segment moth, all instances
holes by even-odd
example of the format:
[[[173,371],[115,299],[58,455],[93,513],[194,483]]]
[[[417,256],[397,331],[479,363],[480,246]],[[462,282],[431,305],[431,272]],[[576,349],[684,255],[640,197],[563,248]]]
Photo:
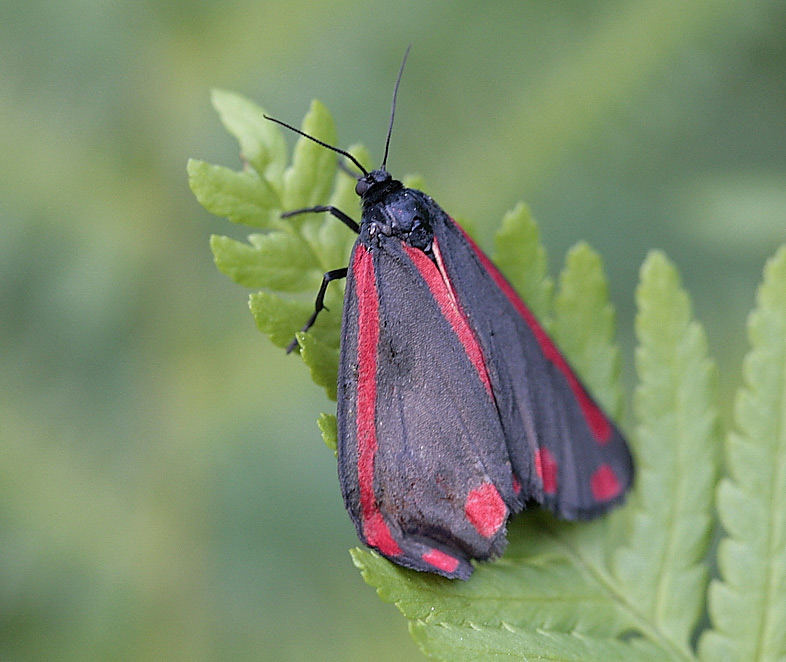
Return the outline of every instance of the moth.
[[[358,234],[348,266],[325,273],[312,315],[302,330],[309,330],[324,307],[324,296],[330,281],[346,277],[337,390],[338,472],[345,505],[362,541],[398,565],[466,580],[474,570],[471,561],[499,557],[506,545],[506,525],[510,516],[533,504],[540,504],[566,520],[599,516],[621,501],[633,482],[634,469],[630,451],[618,428],[596,403],[550,337],[508,281],[470,237],[431,197],[394,179],[386,169],[396,98],[406,55],[395,85],[383,160],[380,168],[369,171],[353,156],[274,118],[270,119],[346,157],[361,171],[355,188],[363,210],[359,226],[347,213],[328,205],[292,210],[282,216],[328,212]]]

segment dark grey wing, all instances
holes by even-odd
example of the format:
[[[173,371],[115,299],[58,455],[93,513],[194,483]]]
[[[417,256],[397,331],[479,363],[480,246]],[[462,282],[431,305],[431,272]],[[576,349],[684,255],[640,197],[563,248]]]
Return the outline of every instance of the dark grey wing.
[[[465,319],[456,316],[458,309],[445,308],[447,288],[433,263],[422,252],[404,245],[398,239],[382,237],[372,249],[358,241],[352,255],[345,298],[338,391],[339,475],[346,506],[363,541],[400,565],[453,577],[467,578],[473,570],[469,559],[485,559],[500,555],[506,543],[505,526],[510,511],[519,507],[507,447],[478,344]]]
[[[546,505],[561,517],[569,519],[594,517],[620,501],[632,483],[633,463],[627,444],[616,426],[594,401],[555,345],[523,302],[489,259],[445,213],[430,201],[434,208],[435,245],[449,280],[463,306],[486,357],[514,472],[521,482],[524,495]]]

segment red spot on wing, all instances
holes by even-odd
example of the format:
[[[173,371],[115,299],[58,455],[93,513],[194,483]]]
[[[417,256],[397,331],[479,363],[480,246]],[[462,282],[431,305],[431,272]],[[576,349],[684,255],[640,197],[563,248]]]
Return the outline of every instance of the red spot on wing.
[[[445,572],[452,573],[458,568],[460,561],[456,558],[436,549],[431,549],[430,551],[423,554],[421,558],[426,562],[435,567]]]
[[[484,483],[469,492],[465,504],[465,515],[470,522],[482,536],[489,538],[496,534],[507,518],[508,511],[506,506],[495,486],[490,483]]]
[[[566,379],[570,388],[577,400],[586,421],[594,437],[599,443],[604,444],[610,440],[612,431],[611,425],[605,415],[595,403],[578,380],[574,373],[556,346],[546,333],[536,318],[497,268],[460,226],[456,224],[480,260],[483,266],[489,273],[497,285],[501,289],[532,331],[545,357],[557,367]]]
[[[512,478],[512,484],[514,493],[518,495],[521,492],[522,486],[521,484],[515,475]]]
[[[544,493],[548,494],[552,494],[556,493],[558,484],[557,479],[558,474],[556,461],[553,455],[546,447],[537,449],[535,456],[535,469],[542,482]]]
[[[621,491],[621,486],[617,476],[611,467],[607,464],[602,464],[592,475],[590,481],[591,490],[594,498],[599,501],[607,501],[619,495]]]
[[[444,317],[451,325],[454,332],[462,344],[466,353],[476,370],[488,393],[493,397],[491,385],[480,345],[463,312],[443,269],[438,268],[423,251],[412,247],[404,243],[403,247],[429,288]],[[433,249],[439,263],[442,264],[436,237],[433,241]]]
[[[356,249],[352,266],[358,300],[358,383],[356,425],[357,429],[358,475],[362,525],[367,544],[390,556],[401,555],[401,550],[392,535],[377,505],[373,484],[375,459],[377,448],[376,423],[377,351],[379,332],[379,306],[372,256],[361,244]]]

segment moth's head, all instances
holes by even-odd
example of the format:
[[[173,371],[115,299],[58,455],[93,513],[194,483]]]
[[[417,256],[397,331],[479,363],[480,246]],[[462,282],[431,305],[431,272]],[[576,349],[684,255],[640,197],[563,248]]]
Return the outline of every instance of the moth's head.
[[[358,179],[355,189],[356,194],[363,198],[375,187],[384,188],[384,185],[394,180],[392,177],[385,169],[381,168],[373,171]]]
[[[390,193],[403,188],[402,184],[396,180],[387,172],[386,167],[395,112],[397,93],[410,47],[406,51],[395,83],[390,121],[387,132],[383,159],[380,167],[370,172],[363,166],[357,158],[347,151],[327,143],[287,123],[264,114],[265,119],[272,121],[316,143],[349,159],[361,172],[355,188],[356,194],[361,197],[364,205],[381,200]],[[352,174],[342,162],[341,168]]]
[[[403,184],[399,181],[395,179],[382,167],[366,174],[358,179],[355,189],[356,193],[361,197],[362,203],[364,210],[368,210],[374,206],[385,205],[391,196],[403,189]]]

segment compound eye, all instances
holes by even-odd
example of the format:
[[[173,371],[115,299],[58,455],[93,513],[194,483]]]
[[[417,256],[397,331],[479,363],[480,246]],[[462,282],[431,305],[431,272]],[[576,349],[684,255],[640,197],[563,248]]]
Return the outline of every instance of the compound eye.
[[[360,178],[357,182],[355,189],[356,194],[361,197],[368,191],[371,185],[366,178]]]

